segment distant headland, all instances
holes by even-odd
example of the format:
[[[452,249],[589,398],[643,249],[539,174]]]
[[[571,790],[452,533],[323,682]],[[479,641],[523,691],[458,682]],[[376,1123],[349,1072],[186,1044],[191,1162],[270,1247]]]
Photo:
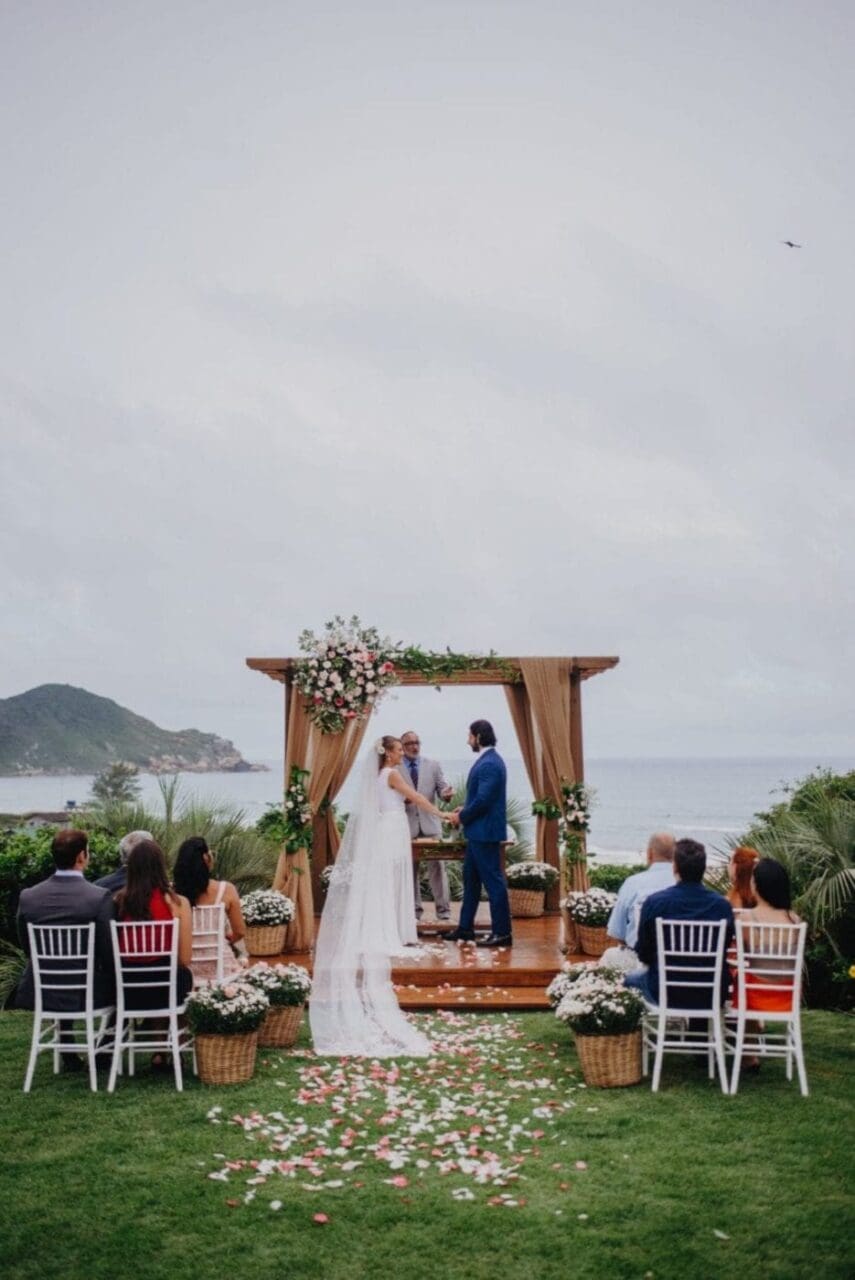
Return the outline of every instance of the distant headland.
[[[0,701],[0,776],[20,776],[97,773],[115,761],[124,761],[150,773],[263,771],[267,767],[246,761],[231,741],[195,729],[168,731],[111,700],[66,684],[46,684]]]

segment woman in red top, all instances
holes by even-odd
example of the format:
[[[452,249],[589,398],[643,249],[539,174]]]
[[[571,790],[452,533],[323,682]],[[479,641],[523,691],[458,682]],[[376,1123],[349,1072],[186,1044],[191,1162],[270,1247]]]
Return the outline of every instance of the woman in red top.
[[[189,967],[192,953],[192,917],[189,902],[170,888],[163,851],[155,841],[143,840],[134,846],[128,858],[126,887],[115,895],[119,921],[163,921],[176,920],[178,924],[178,957],[177,990],[178,1002],[182,1003],[192,987],[192,974]],[[167,1003],[167,998],[158,987],[141,989],[134,997],[134,1008],[156,1007]],[[148,952],[156,951],[162,946],[166,952],[165,931],[154,924],[146,930],[140,946]],[[130,958],[135,948],[133,937],[123,939],[123,953]],[[158,958],[149,956],[146,960],[140,960],[140,964],[162,964]]]
[[[793,925],[801,923],[800,917],[791,909],[791,888],[788,874],[784,866],[775,859],[763,857],[755,865],[752,883],[756,898],[754,909],[744,911],[740,917],[740,927],[744,928],[747,922],[771,926]],[[765,958],[761,946],[761,931],[748,930],[747,949],[755,954],[758,965],[765,970],[764,975],[748,973],[746,980],[746,1008],[760,1012],[789,1012],[792,1006],[792,963],[784,959]],[[777,949],[783,946],[783,939],[772,936],[772,942]],[[777,968],[781,970],[781,978],[776,978],[774,972]],[[738,992],[734,991],[734,1008]]]

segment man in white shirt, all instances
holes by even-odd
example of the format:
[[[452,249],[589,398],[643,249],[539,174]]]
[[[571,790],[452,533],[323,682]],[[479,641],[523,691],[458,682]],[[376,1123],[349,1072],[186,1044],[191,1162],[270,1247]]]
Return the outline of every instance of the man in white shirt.
[[[674,879],[673,863],[675,844],[675,837],[669,833],[655,833],[650,837],[647,848],[647,868],[627,878],[621,886],[607,926],[610,939],[634,951],[636,946],[638,931],[638,923],[642,904],[650,894],[673,887]]]

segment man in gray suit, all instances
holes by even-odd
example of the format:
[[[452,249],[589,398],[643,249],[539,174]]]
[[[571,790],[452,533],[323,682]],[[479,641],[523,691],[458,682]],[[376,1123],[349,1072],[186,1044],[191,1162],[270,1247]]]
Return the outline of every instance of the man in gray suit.
[[[154,837],[150,832],[142,830],[136,830],[125,835],[119,843],[120,864],[116,870],[95,881],[96,886],[106,888],[112,895],[125,888],[127,876],[127,862],[131,851],[139,843],[144,840],[153,841]]]
[[[400,737],[405,756],[398,769],[404,779],[430,801],[451,799],[454,789],[446,782],[440,763],[420,755],[420,738],[414,730],[408,730]],[[447,874],[444,863],[431,859],[428,863],[429,881],[433,895],[437,919],[441,921],[450,919],[450,905]],[[439,839],[442,832],[441,821],[412,804],[406,804],[406,810],[412,839],[424,836]],[[421,919],[423,912],[419,876],[416,872],[414,879],[415,915]]]
[[[85,879],[84,872],[89,861],[88,838],[84,831],[63,828],[53,839],[52,852],[56,870],[49,878],[20,892],[17,920],[20,942],[28,957],[31,950],[27,925],[73,925],[95,923],[95,963],[94,990],[96,1007],[111,1004],[114,998],[115,981],[110,929],[115,910],[112,896],[107,889],[97,887]],[[35,995],[32,964],[28,961],[14,997],[15,1008],[34,1009]],[[73,991],[66,993],[54,991],[46,993],[45,1007],[65,1012],[83,1008],[83,992]]]

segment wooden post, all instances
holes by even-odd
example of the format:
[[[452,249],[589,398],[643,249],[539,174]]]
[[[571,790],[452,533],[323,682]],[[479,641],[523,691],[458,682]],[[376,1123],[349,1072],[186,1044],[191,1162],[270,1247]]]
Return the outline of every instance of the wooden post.
[[[570,747],[576,775],[573,781],[584,781],[584,764],[582,718],[581,685],[581,673],[576,670],[570,673]]]
[[[584,782],[585,777],[583,739],[582,708],[581,690],[582,680],[581,672],[577,669],[571,672],[570,683],[570,747],[574,765],[575,775],[574,781]],[[590,886],[586,860],[573,878],[576,882],[572,887],[586,889]],[[586,845],[586,837],[583,833],[582,840]]]

